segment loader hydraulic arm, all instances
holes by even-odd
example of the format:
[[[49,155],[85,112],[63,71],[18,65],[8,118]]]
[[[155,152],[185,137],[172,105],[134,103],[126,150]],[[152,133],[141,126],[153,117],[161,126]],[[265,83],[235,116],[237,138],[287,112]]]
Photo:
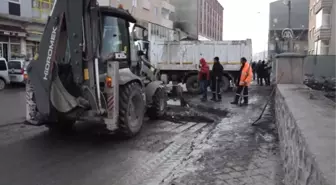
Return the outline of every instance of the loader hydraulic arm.
[[[97,0],[55,0],[53,8],[49,17],[41,40],[37,59],[33,60],[27,68],[29,82],[32,86],[34,90],[36,108],[42,117],[52,117],[54,113],[63,115],[75,112],[74,114],[78,115],[77,110],[92,110],[100,114],[104,112],[101,107],[100,75],[107,72],[107,64],[104,58],[112,53],[125,53],[125,58],[119,61],[119,68],[130,68],[130,47],[129,22],[135,23],[136,19],[123,9],[108,7],[99,7]]]
[[[60,82],[58,74],[61,73],[58,66],[65,57],[66,49],[68,46],[68,51],[71,59],[68,64],[71,68],[72,80],[79,90],[84,85],[90,89],[94,89],[94,79],[86,79],[85,76],[94,76],[93,61],[99,50],[99,40],[100,36],[98,26],[99,28],[99,9],[96,0],[55,0],[51,13],[49,17],[41,40],[37,59],[31,62],[27,69],[30,82],[34,88],[37,108],[41,114],[49,116],[51,107],[51,102],[58,102],[58,107],[63,107],[65,112],[72,109],[78,105],[75,97],[68,93],[65,87]],[[94,91],[90,91],[96,96]]]

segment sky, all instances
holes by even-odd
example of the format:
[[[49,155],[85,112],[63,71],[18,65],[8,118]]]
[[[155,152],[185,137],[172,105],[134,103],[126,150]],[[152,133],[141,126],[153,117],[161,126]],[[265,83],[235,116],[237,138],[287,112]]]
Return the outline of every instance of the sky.
[[[253,53],[261,52],[267,49],[268,31],[269,7],[269,3],[275,0],[218,0],[223,5],[224,9],[223,38],[225,40],[243,40],[248,38],[252,39]]]

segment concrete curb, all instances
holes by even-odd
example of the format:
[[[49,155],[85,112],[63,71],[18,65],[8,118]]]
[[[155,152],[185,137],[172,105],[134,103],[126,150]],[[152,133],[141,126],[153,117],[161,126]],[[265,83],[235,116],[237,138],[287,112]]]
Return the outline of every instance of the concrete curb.
[[[331,103],[328,99],[311,90],[304,85],[286,84],[279,84],[277,88],[275,99],[276,119],[280,143],[280,148],[285,174],[285,185],[335,185],[335,104]]]

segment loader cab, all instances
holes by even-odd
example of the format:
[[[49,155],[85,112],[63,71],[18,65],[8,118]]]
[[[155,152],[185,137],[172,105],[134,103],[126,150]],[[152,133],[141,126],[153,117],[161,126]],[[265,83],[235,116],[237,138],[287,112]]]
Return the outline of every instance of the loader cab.
[[[134,43],[137,48],[137,50],[141,52],[144,56],[145,54],[146,59],[149,60],[149,56],[150,48],[149,49],[150,43],[148,39],[148,30],[144,27],[140,25],[136,24],[135,24],[132,31],[131,35],[132,35],[134,39]]]
[[[106,56],[111,53],[118,52],[124,52],[128,58],[120,62],[120,68],[132,67],[132,60],[134,51],[133,50],[133,39],[128,29],[137,22],[136,21],[131,14],[124,10],[119,8],[107,7],[100,7],[100,11],[102,16],[101,47],[101,56]]]

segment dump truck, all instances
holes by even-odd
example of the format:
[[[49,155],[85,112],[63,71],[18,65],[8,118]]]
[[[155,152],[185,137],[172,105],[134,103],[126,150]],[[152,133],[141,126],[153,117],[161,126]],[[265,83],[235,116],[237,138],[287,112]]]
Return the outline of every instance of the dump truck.
[[[240,61],[241,57],[245,57],[248,61],[252,61],[252,42],[250,38],[245,40],[209,41],[151,41],[150,59],[152,64],[157,67],[160,71],[161,80],[167,83],[171,81],[176,81],[185,84],[189,93],[199,93],[199,86],[197,76],[199,68],[199,62],[200,58],[204,58],[210,66],[212,70],[213,59],[215,56],[219,57],[220,61],[224,68],[224,73],[222,79],[223,82],[221,86],[221,91],[227,91],[233,85],[239,74],[240,66],[241,68]]]

